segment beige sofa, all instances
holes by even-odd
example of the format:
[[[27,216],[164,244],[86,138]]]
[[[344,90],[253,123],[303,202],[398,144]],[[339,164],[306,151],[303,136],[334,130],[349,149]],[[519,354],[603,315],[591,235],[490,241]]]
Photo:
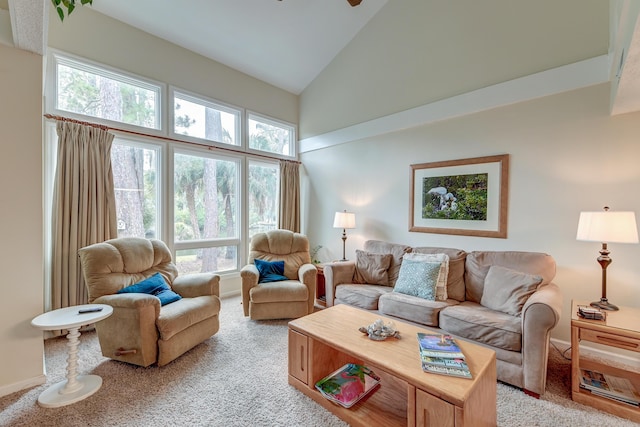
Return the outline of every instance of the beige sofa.
[[[545,388],[550,332],[557,324],[561,316],[562,295],[557,285],[552,282],[556,269],[555,261],[547,254],[531,252],[465,251],[451,248],[417,247],[372,240],[364,244],[364,251],[357,251],[357,261],[328,263],[324,265],[327,306],[344,303],[443,331],[457,337],[472,341],[496,351],[498,380],[521,388],[528,394],[538,397],[544,393]],[[446,277],[446,300],[431,300],[395,291],[404,256],[409,253],[430,254],[446,254],[448,258],[448,273]],[[510,304],[501,304],[506,298]],[[380,283],[367,283],[366,279]]]

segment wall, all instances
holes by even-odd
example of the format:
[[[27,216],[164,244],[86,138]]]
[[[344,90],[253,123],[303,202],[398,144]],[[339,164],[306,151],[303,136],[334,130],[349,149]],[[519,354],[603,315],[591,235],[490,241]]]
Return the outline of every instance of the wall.
[[[42,332],[30,326],[31,319],[43,312],[43,249],[42,226],[43,222],[42,205],[42,57],[37,55],[0,44],[0,93],[2,97],[0,104],[0,184],[0,198],[2,205],[0,212],[0,233],[2,240],[0,247],[0,271],[2,271],[0,309],[0,396],[28,387],[44,383],[43,368],[43,347]]]
[[[590,87],[379,136],[306,153],[301,156],[309,181],[308,205],[312,207],[309,219],[309,237],[312,245],[324,245],[328,259],[340,259],[342,250],[341,230],[332,229],[333,213],[345,208],[356,213],[357,229],[347,231],[347,258],[354,259],[354,251],[368,239],[378,239],[414,245],[455,247],[467,250],[518,250],[547,252],[556,259],[558,268],[555,281],[564,294],[563,318],[553,333],[553,338],[569,341],[570,303],[572,299],[597,300],[600,296],[600,267],[596,261],[600,244],[575,241],[578,216],[582,210],[599,210],[606,204],[613,209],[640,212],[640,200],[636,197],[640,176],[637,160],[640,156],[640,113],[609,116],[609,83]],[[410,164],[507,153],[511,155],[508,233],[508,239],[483,238],[408,232]],[[608,271],[608,297],[613,303],[640,307],[638,288],[640,281],[640,245],[610,244],[612,263]]]
[[[403,0],[388,2],[302,93],[300,99],[300,136],[304,138],[352,125],[527,75],[607,54],[609,40],[609,2],[600,0],[540,0],[534,1],[490,0],[477,1]]]

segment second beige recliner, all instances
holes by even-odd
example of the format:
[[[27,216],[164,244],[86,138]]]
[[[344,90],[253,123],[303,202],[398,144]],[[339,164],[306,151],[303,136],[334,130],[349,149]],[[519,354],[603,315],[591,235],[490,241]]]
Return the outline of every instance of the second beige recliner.
[[[311,263],[308,240],[306,236],[286,230],[279,229],[255,234],[251,239],[248,263],[241,271],[242,285],[242,294],[244,315],[254,320],[297,318],[313,312],[315,302],[317,269]],[[287,280],[264,283],[260,283],[260,274],[254,262],[255,258],[266,261],[284,261],[284,275]]]

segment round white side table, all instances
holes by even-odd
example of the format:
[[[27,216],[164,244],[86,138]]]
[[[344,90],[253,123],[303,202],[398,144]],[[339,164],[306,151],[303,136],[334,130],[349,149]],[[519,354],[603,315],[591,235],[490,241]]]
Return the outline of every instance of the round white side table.
[[[67,329],[68,362],[66,379],[50,387],[41,393],[37,402],[44,407],[51,408],[63,406],[77,402],[93,394],[99,390],[102,384],[102,378],[96,375],[77,375],[77,357],[80,334],[79,330],[81,326],[91,324],[109,317],[113,313],[113,309],[110,305],[98,304],[86,304],[59,309],[44,313],[33,319],[31,325],[41,330],[54,330]],[[102,309],[98,311],[81,312],[87,310],[96,310]]]

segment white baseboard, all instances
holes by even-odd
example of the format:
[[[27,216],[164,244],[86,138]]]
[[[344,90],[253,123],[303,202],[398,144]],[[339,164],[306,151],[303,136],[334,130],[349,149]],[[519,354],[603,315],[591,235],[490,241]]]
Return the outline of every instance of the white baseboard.
[[[2,397],[25,389],[30,388],[44,384],[46,381],[46,376],[43,374],[36,377],[15,383],[0,387],[0,397]]]
[[[640,370],[640,357],[636,358],[621,354],[606,351],[586,345],[582,344],[581,343],[580,350],[581,355],[591,355],[597,358],[609,360],[612,365],[619,364],[628,366],[632,368]],[[572,344],[570,342],[554,339],[549,340],[562,350],[569,348]]]

